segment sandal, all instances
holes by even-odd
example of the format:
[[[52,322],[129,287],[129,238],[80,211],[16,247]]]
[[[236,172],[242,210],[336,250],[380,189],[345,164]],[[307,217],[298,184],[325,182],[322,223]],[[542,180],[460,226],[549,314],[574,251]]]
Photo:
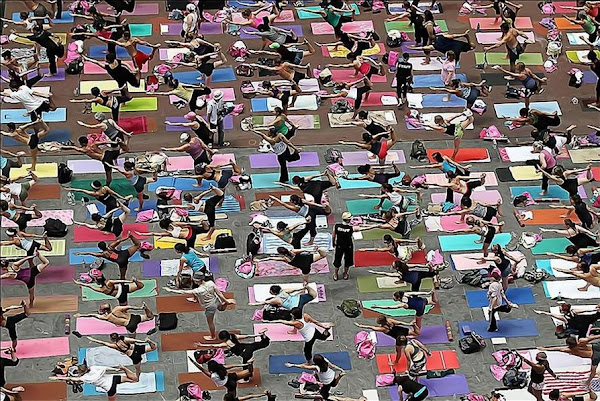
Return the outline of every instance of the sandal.
[[[349,278],[349,274],[348,273],[344,273],[343,275],[343,279],[346,280],[350,279]]]
[[[338,281],[339,279],[338,272],[334,272],[333,275],[333,279],[334,281]]]

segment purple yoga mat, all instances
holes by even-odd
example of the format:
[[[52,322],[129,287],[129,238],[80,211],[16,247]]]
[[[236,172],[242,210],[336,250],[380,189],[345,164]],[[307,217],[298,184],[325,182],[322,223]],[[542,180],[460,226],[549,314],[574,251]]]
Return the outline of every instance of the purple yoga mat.
[[[46,271],[36,277],[36,283],[58,283],[71,282],[75,277],[75,266],[50,266]],[[23,282],[18,280],[4,279],[0,281],[1,285],[23,285]]]
[[[233,120],[233,116],[229,115],[224,118],[224,129],[229,130],[233,129],[234,125]],[[165,125],[167,132],[183,132],[187,130],[185,127],[179,126],[175,126]],[[182,117],[166,117],[165,120],[172,122],[190,122]],[[189,112],[186,108],[185,113]]]
[[[178,35],[180,34],[182,30],[182,26],[181,24],[173,23],[168,23],[166,24],[161,24],[161,35]],[[163,25],[167,25],[168,29],[168,31],[166,32],[162,32],[162,27]]]
[[[399,53],[404,53],[415,54],[420,53],[418,54],[423,54],[423,51],[421,50],[410,49],[408,46],[413,46],[417,43],[414,41],[407,41],[409,42],[404,42],[401,44]]]
[[[419,341],[425,344],[440,344],[449,343],[445,326],[423,326],[421,335],[418,338]],[[380,332],[376,332],[377,342],[377,346],[388,347],[395,346],[396,342],[394,338]]]
[[[250,166],[253,168],[276,168],[280,166],[277,160],[277,156],[273,153],[266,153],[264,154],[253,154],[249,156],[250,162]],[[299,160],[294,162],[288,163],[288,167],[298,167],[319,166],[319,158],[317,152],[301,152]]]
[[[585,84],[589,84],[587,83],[594,84],[598,81],[598,77],[594,72],[590,70],[585,70],[587,71],[583,71],[583,77],[582,82]]]
[[[132,14],[124,10],[123,15],[134,15],[138,16],[149,15],[157,15],[159,12],[159,3],[147,3],[138,1],[134,8]],[[108,4],[97,4],[97,10],[106,13],[114,14],[114,9],[109,8]]]
[[[470,394],[470,390],[465,376],[456,374],[454,375],[449,375],[442,378],[430,379],[422,378],[418,379],[419,383],[427,387],[429,393],[429,397],[446,397],[456,395]],[[399,401],[397,386],[394,386],[389,388],[390,399],[393,401]]]
[[[161,267],[160,260],[147,260],[149,261],[144,261],[142,266],[143,270],[143,277],[161,277]],[[217,257],[210,257],[209,260],[210,271],[216,274],[220,274],[220,267],[219,262]]]
[[[301,25],[286,25],[285,26],[281,26],[277,27],[280,28],[293,31],[298,37],[304,37],[302,27]],[[255,39],[260,38],[260,36],[252,35],[247,34],[241,31],[240,34],[240,38],[243,39]],[[248,27],[243,27],[241,28],[247,31],[257,31],[257,29]]]
[[[57,74],[53,76],[43,78],[40,82],[63,81],[65,80],[65,69],[63,68],[57,68]],[[2,69],[1,73],[2,77],[7,78],[8,78],[8,71]],[[44,74],[49,72],[49,68],[42,68],[40,73]],[[37,74],[32,72],[28,75],[28,79],[33,78]]]
[[[223,34],[223,28],[221,23],[202,22],[200,28],[200,32],[203,34]]]
[[[372,163],[367,156],[367,151],[354,151],[350,152],[343,152],[344,165],[353,166],[357,166]],[[398,155],[398,159],[397,163],[402,164],[406,163],[406,159],[403,150],[393,150],[388,153],[395,153]]]

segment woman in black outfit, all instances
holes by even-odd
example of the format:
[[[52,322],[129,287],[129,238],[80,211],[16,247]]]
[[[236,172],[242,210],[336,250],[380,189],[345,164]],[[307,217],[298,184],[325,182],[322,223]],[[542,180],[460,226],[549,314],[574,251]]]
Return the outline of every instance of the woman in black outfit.
[[[92,191],[83,189],[67,187],[63,188],[67,191],[72,192],[78,192],[94,198],[105,206],[106,210],[109,211],[119,209],[121,205],[121,200],[126,205],[133,196],[124,197],[115,191],[107,185],[103,185],[99,180],[95,180],[90,184]],[[83,200],[88,203],[88,198],[84,197]]]
[[[92,87],[90,92],[93,98],[89,99],[70,99],[70,103],[77,103],[96,104],[107,107],[111,110],[112,119],[117,123],[119,119],[119,113],[121,105],[132,99],[132,97],[113,95],[116,93],[124,89],[123,87],[112,90],[101,90],[97,87]]]
[[[139,89],[141,82],[141,72],[139,69],[135,69],[135,73],[125,64],[117,58],[115,53],[108,53],[105,58],[106,62],[105,65],[96,60],[83,55],[84,60],[92,63],[106,70],[112,79],[116,81],[119,88],[121,88],[121,95],[129,99],[133,98],[132,97],[129,92],[127,84]]]
[[[261,259],[261,261],[274,260],[286,263],[301,270],[304,284],[308,286],[308,276],[310,272],[312,264],[327,257],[327,251],[323,249],[319,248],[315,252],[311,252],[299,249],[288,249],[284,247],[278,247],[277,252],[279,256],[272,256]]]
[[[393,383],[398,385],[398,389],[397,389],[400,401],[421,401],[426,400],[429,394],[428,389],[423,385],[413,380],[407,376],[396,376]],[[403,398],[405,393],[409,398]]]
[[[550,232],[565,236],[577,249],[592,247],[598,247],[597,239],[598,235],[568,219],[564,219],[564,223],[567,229],[552,229],[540,228],[541,233]]]
[[[239,380],[249,380],[253,374],[253,363],[230,365],[224,365],[219,363],[214,360],[208,360],[206,368],[192,357],[187,357],[204,375],[213,380],[214,383],[219,387],[225,387],[227,393],[235,397],[237,396],[237,388]],[[246,368],[242,370],[233,368]],[[211,343],[210,347],[214,347]]]
[[[582,199],[578,193],[570,196],[570,206],[560,205],[550,205],[551,208],[567,209],[567,213],[559,217],[568,218],[574,212],[579,219],[583,228],[589,229],[593,228],[598,218],[599,213],[595,211],[588,208],[586,203]]]
[[[28,39],[33,42],[46,49],[46,53],[49,61],[49,71],[51,75],[57,75],[57,67],[56,63],[58,58],[63,58],[66,49],[62,43],[61,45],[59,37],[56,42],[53,38],[55,35],[48,31],[43,29],[43,27],[39,25],[35,25],[32,30],[33,35],[24,36],[12,31],[16,36]]]
[[[537,169],[550,180],[553,181],[572,196],[578,194],[578,187],[590,182],[595,181],[591,170],[592,164],[590,163],[585,169],[576,169],[566,170],[560,165],[554,167],[551,174],[550,174],[542,169]],[[584,172],[586,173],[586,177],[578,177],[577,175]]]
[[[110,333],[110,338],[111,342],[102,341],[89,336],[87,337],[90,341],[107,347],[118,351],[128,356],[131,360],[136,369],[136,374],[139,376],[141,372],[141,364],[143,355],[157,349],[157,344],[149,338],[145,340],[139,340],[114,333]]]
[[[538,400],[542,400],[542,391],[544,388],[545,373],[547,372],[556,379],[559,377],[551,369],[545,352],[538,352],[535,358],[535,362],[531,361],[523,356],[522,358],[524,362],[531,367],[530,380],[528,388],[528,392],[532,394]]]
[[[201,115],[199,115],[192,111],[190,111],[183,117],[190,122],[175,122],[165,121],[165,124],[171,126],[182,126],[191,129],[202,142],[208,145],[212,145],[215,131],[210,128],[210,126],[204,119]]]
[[[299,190],[307,194],[311,195],[316,203],[321,203],[324,191],[334,186],[339,189],[340,185],[336,176],[329,170],[326,170],[322,173],[317,175],[307,176],[293,176],[292,181],[294,185],[287,184],[279,181],[279,185],[294,190]],[[327,180],[316,180],[323,176],[327,177]]]
[[[233,334],[226,330],[222,330],[218,334],[219,339],[224,342],[213,344],[194,343],[194,345],[198,347],[221,348],[226,348],[232,354],[242,358],[242,363],[245,364],[252,359],[256,351],[267,348],[270,344],[270,339],[265,334],[266,328],[257,334],[253,335],[249,335]],[[251,338],[255,338],[259,336],[261,340],[250,343],[242,343],[240,340]]]

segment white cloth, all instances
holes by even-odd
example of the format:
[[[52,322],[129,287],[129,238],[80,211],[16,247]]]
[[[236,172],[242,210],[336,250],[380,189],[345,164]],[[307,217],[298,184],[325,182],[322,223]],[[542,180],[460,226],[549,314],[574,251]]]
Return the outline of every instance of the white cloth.
[[[117,394],[132,395],[138,395],[144,393],[153,393],[157,391],[156,380],[156,376],[154,372],[150,373],[144,372],[140,374],[138,382],[132,383],[130,382],[117,385]],[[112,375],[108,376],[112,383]],[[97,391],[101,391],[102,389],[97,387]]]
[[[42,97],[37,96],[33,95],[34,91],[25,85],[22,85],[18,90],[11,92],[9,96],[13,99],[20,101],[28,112],[32,112],[42,105],[46,99]]]
[[[128,366],[132,364],[131,359],[126,355],[114,349],[104,346],[99,347],[86,348],[86,363],[96,367],[109,367],[121,365]],[[147,358],[145,354],[142,357],[142,363],[147,362]]]
[[[108,392],[112,386],[113,381],[112,376],[106,374],[108,367],[104,366],[90,366],[88,372],[80,377],[83,382],[92,384],[99,388],[104,392]]]

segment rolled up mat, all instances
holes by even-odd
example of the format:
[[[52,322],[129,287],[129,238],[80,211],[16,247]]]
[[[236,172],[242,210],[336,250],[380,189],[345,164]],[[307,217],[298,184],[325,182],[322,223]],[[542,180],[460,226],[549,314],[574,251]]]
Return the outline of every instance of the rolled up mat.
[[[541,53],[524,53],[519,56],[518,61],[530,66],[541,66],[545,63]],[[501,65],[505,66],[510,64],[510,60],[505,58],[506,53],[498,53],[487,53],[487,63],[491,65]],[[475,60],[476,64],[482,64],[486,61],[485,57],[485,53],[481,52],[475,52]]]
[[[286,367],[285,363],[301,364],[306,362],[304,355],[298,354],[293,354],[289,355],[269,355],[269,374],[290,374],[301,373],[306,370],[294,367]],[[351,370],[352,368],[351,358],[348,352],[325,352],[320,354],[332,363],[344,370]]]
[[[337,82],[347,81],[351,81],[356,80],[356,76],[354,76],[355,72],[354,68],[331,68],[330,70],[332,74],[332,81]],[[371,78],[371,82],[376,83],[382,83],[387,82],[387,77],[373,74]]]
[[[89,47],[89,51],[88,56],[95,59],[104,59],[107,53],[107,45],[94,45]],[[130,55],[125,48],[119,46],[116,49],[116,54],[117,58],[127,60],[131,59]],[[148,46],[144,45],[138,45],[137,50],[142,52],[146,54],[150,54],[152,52],[152,48]]]
[[[503,20],[490,17],[485,18],[469,18],[469,22],[472,29],[483,30],[500,30],[500,26]],[[532,21],[530,17],[516,17],[515,22],[515,27],[520,30],[527,29],[533,29]]]
[[[418,379],[418,383],[425,386],[427,389],[430,397],[447,397],[459,395],[465,395],[471,393],[466,376],[458,374],[453,374],[438,378],[429,379],[425,377],[421,377]],[[397,401],[399,398],[397,388],[392,387],[388,390],[392,401]]]
[[[393,309],[387,309],[377,308],[373,306],[396,306],[398,303],[392,299],[382,299],[376,300],[362,301],[362,307],[383,314],[394,317],[416,316],[416,311],[412,309],[399,308]],[[424,279],[420,289],[423,291],[428,291],[433,289],[433,283],[431,279]],[[425,311],[427,314],[433,309],[434,305],[427,305]],[[410,291],[410,285],[407,285],[405,289],[395,289],[395,291]],[[365,276],[358,276],[359,279]]]
[[[500,41],[502,34],[501,32],[477,32],[475,35],[478,43],[483,45],[487,45],[494,44]],[[527,37],[525,38],[521,36],[518,37],[518,41],[522,44],[526,41],[535,42],[535,36],[534,32],[529,31],[527,32],[523,32]]]
[[[454,235],[440,235],[438,237],[442,251],[476,251],[482,249],[482,243],[474,243],[482,237],[475,234],[462,234]],[[498,244],[502,247],[505,247],[510,241],[511,237],[511,233],[497,233],[494,237],[492,244]]]
[[[565,248],[573,243],[566,238],[546,238],[536,244],[531,250],[532,254],[537,255],[544,254],[549,252],[560,253],[564,253],[566,252]]]
[[[569,198],[568,192],[556,185],[550,185],[546,195],[540,195],[541,187],[537,186],[528,186],[510,187],[510,191],[513,198],[527,192],[534,198],[555,198],[563,200],[568,200]],[[579,193],[582,198],[587,198],[587,195],[583,186],[580,186],[578,190]]]
[[[100,320],[90,317],[80,317],[76,319],[76,330],[83,335],[94,335],[109,334],[115,332],[119,334],[130,334],[126,331],[125,327],[117,326],[107,321]],[[155,327],[155,320],[139,323],[137,333],[146,333]]]
[[[442,325],[432,325],[430,326],[423,326],[421,333],[417,338],[417,339],[424,344],[442,344],[449,343],[449,341],[446,327]],[[377,344],[375,344],[379,347],[395,347],[396,343],[396,339],[392,337],[381,332],[376,332]]]
[[[575,149],[577,150],[570,149],[569,154],[571,158],[573,163],[588,163],[592,161],[600,161],[600,155],[596,148],[585,148],[583,149]]]
[[[19,339],[16,354],[19,359],[25,359],[51,357],[66,355],[70,355],[69,338],[65,336],[61,337],[47,337],[36,339]],[[0,345],[3,348],[11,346],[11,341],[2,341]],[[27,322],[27,323],[32,324],[31,322]]]
[[[92,263],[97,258],[93,256],[87,255],[77,255],[74,253],[81,252],[99,252],[99,249],[95,247],[88,248],[69,248],[69,263],[73,265],[84,264],[82,263],[88,264]],[[138,250],[129,260],[129,262],[140,262],[144,261],[140,254]],[[127,249],[129,247],[123,247],[123,249]]]
[[[118,89],[118,85],[116,81],[110,80],[95,80],[91,81],[80,81],[79,85],[79,89],[81,94],[91,94],[91,89],[95,87],[99,88],[101,90],[105,90],[110,91]],[[146,82],[142,81],[139,87],[135,87],[129,84],[128,85],[128,90],[132,93],[142,93],[146,92],[145,83]],[[122,106],[121,109],[122,110],[124,106]]]
[[[112,241],[116,240],[115,234],[109,234],[97,229],[93,229],[83,226],[78,226],[73,229],[74,243],[87,242]],[[123,225],[123,236],[125,236],[136,231],[143,232],[148,232],[149,228],[147,223],[132,223]]]
[[[164,372],[160,371],[154,372],[142,372],[139,376],[137,382],[124,383],[117,385],[117,394],[131,395],[135,395],[147,393],[164,392],[165,388],[164,379]],[[89,383],[84,383],[83,388],[83,396],[97,396],[105,394],[107,393],[104,391],[98,391],[99,388]]]
[[[452,266],[454,269],[459,271],[488,269],[492,267],[492,262],[485,261],[487,262],[480,264],[478,263],[483,256],[483,253],[479,252],[474,253],[460,254],[454,254],[450,255]],[[519,261],[516,267],[527,267],[527,260],[524,255],[524,254],[518,251],[511,251],[507,253]]]
[[[403,31],[409,33],[414,33],[414,26],[407,19],[406,21],[384,21],[385,28],[388,33],[392,30],[398,30]],[[445,20],[441,19],[436,19],[435,24],[444,32],[448,32],[448,28]]]
[[[346,58],[350,51],[346,48],[342,46],[339,47],[338,50],[335,50],[335,46],[322,46],[321,49],[323,57],[328,58]],[[375,56],[387,54],[384,43],[376,43],[374,47],[363,51],[362,56]]]
[[[191,349],[195,349],[194,343],[197,342],[212,344],[222,342],[219,340],[207,340],[203,338],[210,335],[209,331],[200,332],[179,332],[173,333],[173,332],[161,334],[161,339],[160,343],[161,351],[165,352],[176,351],[185,351]],[[240,330],[231,330],[230,332],[234,334],[240,334]]]
[[[530,209],[529,211],[533,213],[533,219],[522,220],[525,225],[559,225],[564,224],[564,218],[560,216],[565,214],[569,211],[566,209],[555,209]],[[580,223],[579,220],[575,214],[570,216],[571,220],[577,223]]]
[[[204,311],[204,308],[199,303],[187,301],[187,298],[194,298],[190,295],[169,295],[165,296],[156,296],[157,313],[176,313],[193,312]],[[223,292],[226,299],[235,299],[233,292]],[[235,309],[237,305],[233,304],[227,305],[227,310]]]
[[[37,163],[35,173],[39,178],[56,178],[58,174],[58,167],[57,163]],[[26,175],[30,172],[31,164],[24,164],[20,167],[16,168],[10,168],[10,179],[16,179]]]
[[[114,179],[111,181],[110,188],[112,189],[120,195],[125,197],[130,195],[136,197],[136,191],[128,180],[119,178],[120,179]],[[95,180],[91,179],[74,178],[70,185],[73,188],[91,190],[91,183]],[[76,201],[80,201],[85,195],[81,193],[77,192],[73,192]],[[102,179],[101,182],[105,182]]]
[[[53,18],[52,21],[54,23],[73,23],[74,21],[74,17],[72,16],[70,11],[63,11],[60,17],[58,18]],[[21,21],[20,14],[19,12],[16,12],[12,14],[12,20],[15,21]],[[29,16],[33,18],[33,12],[29,12]]]
[[[178,373],[178,381],[180,384],[192,382],[200,386],[203,391],[215,391],[224,389],[224,387],[218,387],[213,380],[202,373],[184,373]],[[248,382],[240,382],[237,384],[238,388],[244,389],[247,388],[253,388],[260,387],[262,384],[260,370],[261,369],[255,368],[253,372],[253,375]]]
[[[425,368],[427,370],[437,370],[456,369],[460,368],[460,363],[456,352],[452,350],[445,350],[443,351],[431,351],[432,356],[427,358],[427,362]],[[376,361],[379,373],[392,373],[392,368],[389,364],[395,362],[396,354],[376,354]],[[396,362],[393,366],[395,372],[406,372],[408,368],[406,357],[403,353],[397,364]]]
[[[577,24],[575,24],[563,17],[556,17],[555,16],[554,21],[558,30],[564,31],[569,30],[582,30],[581,26]]]
[[[300,342],[304,341],[302,336],[298,331],[294,334],[289,334],[290,326],[278,323],[264,323],[262,324],[254,324],[254,334],[258,335],[259,332],[264,329],[268,329],[269,330],[265,333],[269,339],[273,342]],[[333,341],[333,327],[330,331],[330,335],[327,339],[327,341]],[[318,328],[316,329],[322,332],[324,330]]]
[[[581,291],[578,289],[584,287],[587,283],[583,280],[562,280],[558,281],[543,281],[542,283],[544,288],[545,294],[547,298],[559,298],[557,297],[572,299],[593,299],[600,298],[600,288],[594,286],[590,286],[587,291]]]
[[[529,304],[535,304],[535,299],[531,287],[516,288],[512,287],[506,291],[506,297],[512,302],[518,305]],[[466,291],[465,295],[470,308],[479,308],[489,305],[489,301],[487,298],[487,290],[472,290]]]
[[[137,291],[128,293],[128,298],[132,298],[151,297],[156,296],[158,293],[157,285],[155,280],[141,280],[145,286]],[[87,287],[81,287],[82,296],[82,300],[85,301],[109,300],[113,300],[116,298],[93,290]]]
[[[100,66],[96,64],[89,62],[84,62],[84,75],[95,75],[106,74],[106,70]],[[122,64],[126,64],[133,71],[135,67],[132,60],[121,60]],[[145,63],[140,71],[143,73],[148,73],[148,63]],[[182,25],[177,24],[180,30],[181,26]],[[110,81],[100,81],[103,82],[112,82]]]
[[[31,121],[29,115],[25,109],[10,109],[2,108],[0,116],[0,123],[5,124],[11,122],[18,124],[27,123]],[[66,122],[66,108],[58,108],[55,110],[50,112],[46,112],[42,113],[45,122]]]
[[[280,188],[282,187],[279,185],[273,183],[279,180],[279,173],[263,173],[259,174],[251,174],[252,184],[253,188],[257,189]],[[318,175],[322,172],[318,171],[307,171],[305,172],[293,172],[290,174],[297,175],[303,177],[314,175]]]
[[[17,387],[23,387],[26,391],[22,393],[27,395],[27,401],[47,401],[50,395],[52,400],[63,401],[67,401],[67,383],[60,381],[56,381],[52,382],[26,383],[16,383],[12,382],[5,385],[4,387],[10,389]]]
[[[133,23],[135,24],[129,24],[129,28],[131,33],[131,36],[142,37],[148,36],[152,36],[152,24],[139,24]]]
[[[29,227],[43,227],[48,219],[52,218],[61,220],[67,225],[73,225],[73,210],[65,209],[67,210],[47,210],[41,211],[42,217],[38,219],[34,219],[28,222],[27,225]],[[17,224],[11,220],[7,219],[6,217],[2,216],[1,223],[3,227],[17,227]]]
[[[507,82],[512,86],[522,85],[522,82],[518,80],[514,80],[508,81],[504,78],[507,75],[503,73],[481,73],[481,79],[486,81],[486,85],[495,86],[506,86]],[[546,76],[544,73],[538,72],[536,70],[536,75],[542,78]]]
[[[139,2],[135,4],[133,12],[124,11],[122,15],[132,15],[136,16],[153,15],[159,15],[159,2]],[[97,7],[98,11],[108,13],[112,13],[115,11],[107,5],[109,4],[100,3]]]
[[[276,168],[280,166],[277,160],[277,156],[273,153],[263,153],[261,154],[253,154],[249,155],[250,164],[251,168]],[[306,167],[319,166],[319,155],[315,152],[300,152],[300,159],[296,161],[288,163],[288,167]]]
[[[507,337],[505,338],[524,337],[535,337],[540,336],[534,319],[504,319],[499,321],[498,322],[498,331],[492,332],[487,331],[489,326],[489,322],[485,320],[458,322],[460,337],[464,339],[465,335],[463,329],[464,327],[468,327],[471,331],[475,332],[485,339]]]
[[[522,101],[517,103],[495,103],[494,106],[495,111],[498,118],[515,118],[519,117],[519,111],[526,106]],[[530,105],[530,109],[536,109],[542,111],[546,113],[552,113],[557,111],[558,115],[562,115],[561,109],[558,102],[554,101],[549,101],[545,102],[532,102]]]
[[[54,239],[50,241],[53,248],[51,252],[45,251],[41,251],[41,254],[45,256],[65,256],[65,251],[66,241],[63,239],[58,240]],[[17,248],[13,245],[9,246],[2,246],[0,249],[0,257],[25,257],[26,253],[23,249]]]
[[[351,151],[349,152],[342,152],[343,162],[344,166],[358,166],[366,164],[379,164],[377,156],[367,151]],[[403,150],[392,150],[388,152],[385,161],[386,164],[402,164],[406,163],[406,158]],[[404,175],[401,173],[400,177]]]
[[[158,110],[158,101],[156,97],[136,97],[128,102],[120,108],[120,112],[129,112],[150,111],[154,111]],[[92,104],[92,112],[108,112],[111,110],[104,106],[96,104]]]
[[[203,240],[204,234],[198,235],[194,246],[200,248],[206,245],[214,245],[216,238],[221,234],[226,234],[230,235],[232,234],[231,230],[227,229],[216,229],[212,235],[210,240]],[[154,242],[155,248],[164,249],[173,249],[176,243],[187,243],[182,239],[178,239],[167,237],[163,237],[161,238],[155,238]]]
[[[458,153],[455,160],[460,163],[486,162],[490,161],[489,151],[485,148],[461,148]],[[452,154],[452,149],[428,149],[427,152],[430,161],[434,163],[433,153],[440,153],[450,157]]]
[[[29,193],[28,200],[38,200],[43,199],[48,200],[53,199],[60,199],[61,190],[61,186],[57,184],[37,184],[30,188]]]
[[[67,142],[70,138],[70,130],[52,130],[49,134],[40,140],[40,143],[57,141],[55,142]],[[12,138],[3,135],[2,141],[2,145],[6,147],[21,146],[25,146],[21,143]]]
[[[347,33],[356,34],[363,32],[372,31],[374,30],[373,21],[353,21],[351,22],[347,22],[342,24],[342,31]],[[325,22],[319,22],[317,23],[311,23],[311,30],[314,35],[327,35],[334,34],[334,29],[329,23]]]
[[[354,257],[355,267],[364,267],[389,266],[397,259],[391,254],[387,252],[367,251],[354,251]],[[426,263],[425,252],[423,251],[417,251],[412,254],[411,260],[407,263],[416,264],[422,264]]]
[[[439,74],[424,74],[422,75],[414,75],[413,78],[413,85],[412,83],[413,88],[443,87],[444,84]],[[464,74],[456,74],[456,78],[464,82],[468,82],[468,77]],[[395,80],[392,86],[395,87]]]
[[[78,310],[78,297],[75,295],[52,295],[50,296],[36,296],[33,307],[30,307],[30,312],[33,314],[56,313],[75,312]],[[2,297],[1,302],[3,308],[13,305],[19,305],[23,298],[21,297]],[[52,270],[53,266],[48,267],[48,269]]]
[[[105,366],[109,367],[121,365],[126,366],[131,364],[131,359],[124,354],[112,348],[104,346],[99,347],[81,348],[80,347],[77,354],[80,361],[85,360],[88,366]],[[159,359],[157,349],[142,355],[142,363],[151,362],[157,362]]]
[[[75,276],[75,266],[58,266],[52,265],[49,269],[44,271],[36,277],[36,284],[47,283],[64,283],[71,282]],[[1,285],[23,285],[23,282],[19,280],[6,279],[2,279],[0,282]],[[21,267],[21,270],[25,270],[30,269],[27,267]]]
[[[322,10],[322,7],[318,6],[307,6],[309,7],[304,7],[301,9],[297,9],[298,17],[300,19],[322,19],[321,15],[307,11],[308,10],[313,10],[317,11]],[[351,4],[352,9],[355,10],[355,14],[358,15],[361,13],[357,4]],[[346,13],[349,17],[352,13]]]
[[[472,179],[480,179],[481,175],[485,173],[485,187],[494,186],[498,186],[498,180],[494,172],[471,172],[469,176]],[[448,180],[445,174],[439,173],[434,174],[426,174],[426,179],[427,183],[432,183],[436,184],[447,183]]]

